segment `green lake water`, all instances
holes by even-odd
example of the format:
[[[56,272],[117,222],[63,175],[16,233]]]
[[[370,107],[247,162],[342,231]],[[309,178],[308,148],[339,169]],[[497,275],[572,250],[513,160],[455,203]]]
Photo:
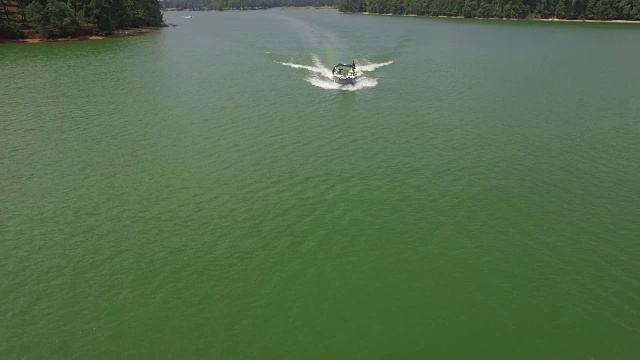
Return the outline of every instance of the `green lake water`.
[[[414,18],[339,14],[335,11],[271,10],[227,13],[165,13],[166,22],[179,25],[140,37],[90,42],[0,46],[0,359],[185,359],[640,359],[640,24],[597,24]],[[333,64],[354,60],[361,70],[357,86],[338,89],[327,77]]]

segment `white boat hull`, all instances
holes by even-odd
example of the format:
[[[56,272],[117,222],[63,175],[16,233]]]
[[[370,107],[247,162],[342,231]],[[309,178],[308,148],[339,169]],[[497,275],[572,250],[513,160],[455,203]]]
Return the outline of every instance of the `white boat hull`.
[[[333,77],[333,81],[340,84],[351,84],[351,85],[355,84],[356,80],[356,77],[352,76],[338,76],[334,75]]]

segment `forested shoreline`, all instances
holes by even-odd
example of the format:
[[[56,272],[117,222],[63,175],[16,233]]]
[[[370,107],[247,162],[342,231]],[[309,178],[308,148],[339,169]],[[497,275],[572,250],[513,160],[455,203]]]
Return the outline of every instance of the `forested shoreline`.
[[[150,26],[163,26],[163,18],[160,5],[158,0],[0,0],[0,39],[41,38],[48,39],[112,34],[115,30]]]
[[[479,18],[592,20],[615,20],[640,21],[640,0],[159,0],[0,0],[0,39],[38,38],[59,38],[110,34],[120,29],[163,25],[162,8],[181,10],[238,10],[265,9],[288,6],[293,7],[336,7],[343,13],[361,13]]]
[[[341,12],[350,13],[362,13],[427,16],[443,16],[473,18],[530,19],[600,20],[617,20],[640,21],[640,0],[164,0],[160,2],[165,9],[186,10],[237,10],[266,9],[285,6],[298,7],[337,7]]]
[[[444,16],[474,18],[527,19],[555,19],[578,20],[617,20],[640,21],[640,0],[340,0],[337,7],[341,12],[430,16]]]
[[[280,7],[336,7],[338,0],[164,0],[160,2],[165,9],[185,10],[242,10],[265,9]]]

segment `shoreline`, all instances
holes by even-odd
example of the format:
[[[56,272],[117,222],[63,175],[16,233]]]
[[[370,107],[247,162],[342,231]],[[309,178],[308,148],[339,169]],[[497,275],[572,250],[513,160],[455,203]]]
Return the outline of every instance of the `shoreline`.
[[[224,9],[220,10],[214,9],[185,9],[181,10],[175,9],[164,9],[161,11],[168,12],[237,12],[252,11],[256,11],[279,10],[299,9],[306,10],[338,10],[338,7],[326,7],[304,6],[278,6],[280,7],[262,8],[233,9]]]
[[[536,19],[529,19],[525,18],[521,19],[511,18],[481,18],[483,17],[466,18],[462,16],[446,16],[442,15],[438,16],[421,15],[411,14],[398,14],[386,13],[382,14],[378,13],[360,12],[343,12],[339,11],[340,14],[372,15],[388,16],[409,17],[441,18],[456,19],[467,19],[490,20],[519,21],[533,21],[556,22],[568,22],[591,23],[631,23],[640,24],[640,20],[604,20],[572,19],[548,18],[544,19],[540,18]]]
[[[531,19],[536,21],[557,22],[572,22],[595,23],[633,23],[640,24],[640,21],[636,20],[590,20],[586,19],[582,20],[570,19],[546,18],[548,19]]]
[[[413,17],[438,18],[461,19],[495,20],[514,21],[533,21],[556,22],[568,22],[591,23],[635,23],[640,24],[640,20],[601,20],[579,19],[544,18],[524,18],[520,19],[514,18],[486,18],[480,17],[466,18],[463,16],[451,16],[441,15],[437,16],[410,14],[375,13],[365,12],[342,12],[336,7],[292,6],[279,6],[281,7],[246,9],[225,9],[221,10],[207,9],[196,10],[188,9],[181,10],[173,9],[165,9],[162,11],[173,12],[236,12],[262,10],[287,10],[292,9],[315,10],[336,10],[341,14],[371,15],[384,16]]]
[[[75,42],[90,41],[103,40],[117,38],[133,37],[159,30],[165,27],[174,25],[168,24],[164,26],[154,27],[147,26],[145,27],[115,30],[113,34],[107,35],[92,35],[72,37],[47,39],[37,38],[9,39],[0,39],[0,44],[35,44],[44,43],[67,42]]]

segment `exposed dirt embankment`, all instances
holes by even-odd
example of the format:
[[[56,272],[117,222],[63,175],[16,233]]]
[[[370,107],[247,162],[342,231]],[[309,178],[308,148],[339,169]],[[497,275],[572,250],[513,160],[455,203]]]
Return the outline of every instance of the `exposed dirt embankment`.
[[[161,29],[163,27],[139,27],[141,28],[136,28],[117,30],[112,34],[103,36],[95,35],[80,36],[63,38],[46,39],[36,38],[29,38],[5,40],[0,39],[0,43],[34,43],[57,42],[84,41],[103,40],[103,39],[127,37],[140,35]],[[169,26],[176,26],[174,25],[166,25]]]

